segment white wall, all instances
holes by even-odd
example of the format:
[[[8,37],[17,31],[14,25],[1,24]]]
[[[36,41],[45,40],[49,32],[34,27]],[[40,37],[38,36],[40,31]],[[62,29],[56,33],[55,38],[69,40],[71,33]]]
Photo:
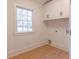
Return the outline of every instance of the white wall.
[[[52,21],[54,22],[48,21],[50,22],[46,23],[48,27],[47,26],[48,32],[48,39],[52,41],[52,44],[51,45],[66,51],[69,52],[70,46],[70,34],[68,33],[66,33],[66,29],[68,29],[68,26],[69,20],[60,20],[58,21]],[[57,31],[57,32],[56,33],[56,31]]]
[[[25,51],[30,50],[34,48],[38,47],[45,44],[46,42],[45,37],[45,33],[44,35],[45,31],[43,20],[43,9],[42,5],[39,4],[31,0],[8,0],[8,9],[7,7],[8,11],[8,57],[11,56],[16,55],[16,53],[18,53],[22,51]],[[33,11],[33,32],[31,33],[17,34],[15,31],[15,19],[16,21],[15,17],[16,19],[15,14],[16,16],[15,11],[15,5],[18,4],[19,4],[26,8],[32,9]]]
[[[61,20],[57,21],[52,22],[54,21],[51,22],[51,21],[46,24],[48,27],[47,30],[48,28],[47,32],[48,30],[48,36],[51,41],[52,41],[52,45],[56,47],[64,50],[69,52],[70,42],[70,37],[69,32],[67,35],[66,33],[66,29],[68,29],[68,26],[70,26],[69,22],[70,21],[65,20],[61,21]],[[45,5],[44,6],[44,20],[52,20],[57,18],[61,18],[64,17],[62,18],[66,17],[70,17],[70,0],[54,0],[49,3]],[[63,13],[63,14],[61,17],[60,14],[61,10]],[[49,18],[46,18],[47,13],[49,16]],[[59,32],[54,32],[57,30]],[[48,24],[49,25],[47,25],[47,24]],[[69,24],[69,25],[68,25],[68,24]]]
[[[65,21],[60,25],[59,26],[60,22],[59,24],[58,22],[54,24],[50,23],[50,25],[48,25],[49,26],[48,30],[47,27],[46,29],[47,25],[45,25],[45,23],[43,23],[44,17],[44,13],[43,12],[45,11],[43,6],[39,4],[38,3],[31,0],[8,0],[8,9],[7,7],[8,11],[8,21],[7,19],[8,23],[7,26],[8,24],[8,57],[11,56],[15,55],[24,51],[24,52],[40,46],[45,44],[46,42],[47,44],[47,39],[51,39],[54,45],[55,46],[65,50],[68,50],[69,42],[69,36],[68,38],[69,35],[65,33],[66,25],[65,24],[67,24],[67,22],[65,23]],[[33,10],[33,32],[31,33],[17,34],[15,31],[15,19],[16,21],[15,17],[16,19],[15,14],[15,4],[19,4],[25,7]],[[58,31],[58,33],[55,32],[56,28]],[[52,1],[50,5],[53,4],[53,3]],[[50,6],[48,7],[52,8]],[[62,27],[63,24],[65,25],[63,26]],[[53,8],[52,9],[53,11]],[[56,26],[53,26],[54,25]]]

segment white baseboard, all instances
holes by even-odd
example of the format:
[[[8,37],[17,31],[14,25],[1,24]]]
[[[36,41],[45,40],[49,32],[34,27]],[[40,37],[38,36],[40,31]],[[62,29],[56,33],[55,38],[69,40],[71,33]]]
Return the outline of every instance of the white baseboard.
[[[30,51],[37,48],[48,44],[46,40],[46,42],[44,41],[40,42],[37,42],[37,43],[33,45],[33,44],[30,46],[29,47],[20,49],[15,52],[11,53],[13,52],[9,53],[8,54],[8,58],[15,56],[22,53]],[[50,45],[54,47],[58,48],[67,52],[68,52],[67,49],[61,47],[55,44],[51,43]]]
[[[11,53],[13,52],[9,53],[8,54],[8,58],[15,56],[22,53],[27,52],[39,47],[43,46],[47,44],[47,42],[43,41],[45,42],[41,41],[43,42],[37,42],[37,43],[33,45],[33,44],[30,46],[29,47],[20,49],[15,52]]]
[[[69,52],[68,49],[62,47],[56,44],[52,43],[51,42],[51,46],[55,47],[64,51]]]

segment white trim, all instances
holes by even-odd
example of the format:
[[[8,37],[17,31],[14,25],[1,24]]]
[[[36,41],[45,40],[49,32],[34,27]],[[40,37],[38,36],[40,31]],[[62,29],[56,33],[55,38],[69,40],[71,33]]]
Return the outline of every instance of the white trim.
[[[38,48],[47,44],[47,41],[42,41],[38,43],[37,43],[26,48],[23,48],[18,50],[14,53],[15,52],[9,52],[8,54],[8,58],[15,56],[22,53],[30,51],[34,49]]]
[[[61,47],[56,44],[55,45],[52,41],[51,46],[55,47],[64,51],[69,52],[69,50],[63,47]]]
[[[19,36],[22,36],[32,34],[36,33],[32,31],[33,32],[24,32],[20,33],[16,32],[12,35],[17,36],[15,35]]]
[[[15,3],[14,8],[14,30],[13,31],[14,35],[22,35],[30,33],[34,33],[34,29],[33,26],[34,28],[33,21],[33,9],[26,8],[24,5],[19,4]],[[31,10],[32,12],[32,31],[30,32],[17,32],[16,29],[17,29],[16,24],[17,26],[16,21],[16,8],[17,6],[21,8],[28,9],[26,10]]]

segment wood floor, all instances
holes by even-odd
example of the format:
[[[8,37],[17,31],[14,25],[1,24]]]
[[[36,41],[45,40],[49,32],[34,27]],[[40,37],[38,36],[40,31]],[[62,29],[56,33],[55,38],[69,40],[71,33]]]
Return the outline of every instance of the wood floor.
[[[43,46],[39,48],[32,50],[32,51],[21,54],[18,55],[14,57],[10,58],[11,59],[69,59],[69,54],[68,53],[64,51],[51,46],[47,45]]]

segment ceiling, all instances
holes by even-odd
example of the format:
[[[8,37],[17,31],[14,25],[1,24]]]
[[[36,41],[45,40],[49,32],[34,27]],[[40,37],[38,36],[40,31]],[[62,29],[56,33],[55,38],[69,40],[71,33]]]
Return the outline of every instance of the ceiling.
[[[45,4],[53,0],[34,0],[42,4]]]

